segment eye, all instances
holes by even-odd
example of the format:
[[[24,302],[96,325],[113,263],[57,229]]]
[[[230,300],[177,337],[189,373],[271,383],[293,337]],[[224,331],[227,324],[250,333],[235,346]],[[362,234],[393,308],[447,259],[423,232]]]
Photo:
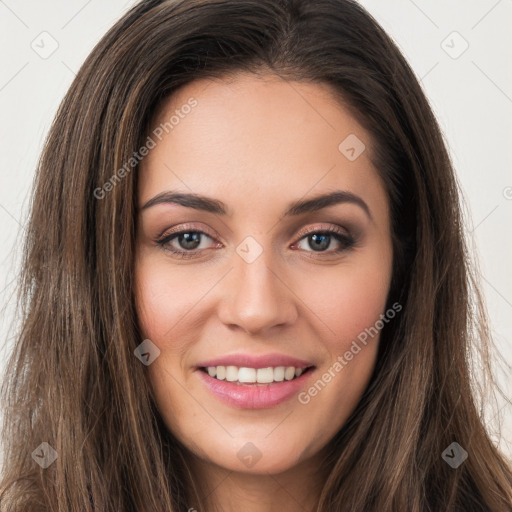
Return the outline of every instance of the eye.
[[[214,240],[211,236],[204,232],[196,228],[188,228],[184,225],[181,229],[167,233],[155,242],[167,251],[181,258],[190,258],[199,256],[199,253],[206,249],[208,247],[201,246],[205,239]]]
[[[320,229],[312,229],[302,234],[301,238],[293,245],[306,252],[316,253],[320,255],[324,253],[331,254],[337,254],[347,250],[355,245],[355,239],[340,228],[332,226]],[[213,240],[213,234],[211,237],[208,233],[193,227],[181,226],[181,229],[168,232],[154,242],[165,250],[180,258],[190,258],[199,257],[201,252],[209,248],[206,239]],[[333,239],[338,244],[338,248],[333,250],[327,250],[332,246]],[[303,247],[299,247],[303,239],[312,250]],[[223,245],[216,242],[217,248]]]
[[[338,228],[333,226],[331,226],[321,229],[315,229],[307,231],[296,244],[299,248],[300,242],[304,240],[306,247],[312,248],[311,251],[303,247],[301,248],[307,252],[337,254],[349,249],[355,245],[355,239],[350,235]],[[332,246],[333,238],[339,247],[337,249],[326,251]]]

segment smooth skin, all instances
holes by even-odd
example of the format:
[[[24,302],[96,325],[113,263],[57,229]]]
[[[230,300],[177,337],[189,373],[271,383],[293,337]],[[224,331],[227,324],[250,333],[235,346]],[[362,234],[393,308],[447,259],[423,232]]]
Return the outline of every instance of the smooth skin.
[[[146,368],[159,410],[170,431],[188,449],[198,484],[208,499],[208,510],[266,512],[296,509],[313,510],[327,476],[322,451],[354,410],[372,375],[378,347],[378,334],[305,405],[296,396],[272,408],[242,409],[223,403],[205,387],[195,366],[201,361],[224,355],[242,352],[258,355],[277,352],[313,362],[316,368],[305,385],[306,392],[350,347],[364,329],[374,325],[384,312],[393,268],[389,204],[384,185],[370,159],[371,137],[334,96],[328,85],[285,81],[277,77],[240,73],[226,80],[201,79],[185,86],[166,101],[155,119],[155,127],[167,120],[192,97],[198,102],[149,152],[141,164],[138,189],[137,247],[135,268],[137,314],[142,333],[161,350],[159,357]],[[165,202],[142,208],[150,199],[166,191],[201,194],[223,202],[229,214],[223,215]],[[295,216],[282,217],[292,203],[336,190],[348,191],[364,201],[370,213],[354,202],[345,202]],[[196,249],[176,236],[161,247],[157,242],[173,228],[204,232]],[[352,133],[367,147],[353,162],[337,147]],[[250,264],[237,253],[237,247],[249,236],[256,240],[263,252]],[[356,240],[351,247],[329,235],[320,249],[310,236],[331,227]],[[250,442],[261,452],[260,461],[248,468],[236,454]],[[182,259],[168,248],[196,254]]]

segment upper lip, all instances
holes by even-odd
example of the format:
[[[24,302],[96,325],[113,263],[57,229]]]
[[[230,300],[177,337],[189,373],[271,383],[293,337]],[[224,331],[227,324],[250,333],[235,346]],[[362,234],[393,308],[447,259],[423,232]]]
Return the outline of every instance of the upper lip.
[[[279,366],[300,368],[304,369],[313,365],[313,363],[282,354],[274,353],[259,355],[244,354],[241,353],[222,356],[201,362],[196,366],[199,368],[204,368],[218,366],[230,366],[254,368],[279,367]]]

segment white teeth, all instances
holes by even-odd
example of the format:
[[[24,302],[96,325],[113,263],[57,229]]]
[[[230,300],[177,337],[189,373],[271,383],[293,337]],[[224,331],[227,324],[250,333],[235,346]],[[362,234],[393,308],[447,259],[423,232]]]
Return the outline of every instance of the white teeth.
[[[209,369],[212,368],[217,379],[222,380],[224,380],[226,377],[226,367],[222,366],[217,366],[219,367],[209,367]]]
[[[227,366],[226,369],[226,380],[230,382],[233,382],[238,380],[238,368],[234,366]]]
[[[281,382],[284,380],[285,372],[285,367],[279,366],[281,367],[278,367],[274,368],[274,380],[277,382]]]
[[[259,383],[270,383],[274,381],[274,371],[272,367],[268,367],[266,368],[261,368],[257,370],[256,381]]]
[[[208,376],[221,380],[225,380],[231,382],[268,384],[274,382],[282,382],[284,379],[288,381],[301,376],[304,371],[304,368],[296,368],[292,366],[288,367],[279,366],[279,367],[254,368],[230,366],[211,366],[207,368]]]
[[[256,382],[256,369],[252,368],[249,368],[243,367],[238,370],[238,381],[242,383],[242,382],[247,383],[252,383]]]
[[[284,375],[285,380],[292,380],[295,376],[295,368],[293,367],[287,367]]]

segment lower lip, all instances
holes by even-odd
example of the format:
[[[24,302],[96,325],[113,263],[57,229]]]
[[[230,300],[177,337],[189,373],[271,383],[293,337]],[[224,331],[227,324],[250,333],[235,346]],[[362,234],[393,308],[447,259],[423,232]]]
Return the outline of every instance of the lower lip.
[[[263,385],[251,384],[238,384],[223,380],[219,380],[210,376],[202,370],[197,370],[201,378],[209,390],[222,401],[232,406],[244,409],[261,409],[274,407],[286,401],[298,393],[303,388],[305,383],[313,372],[314,368],[310,368],[307,372],[292,380]]]

